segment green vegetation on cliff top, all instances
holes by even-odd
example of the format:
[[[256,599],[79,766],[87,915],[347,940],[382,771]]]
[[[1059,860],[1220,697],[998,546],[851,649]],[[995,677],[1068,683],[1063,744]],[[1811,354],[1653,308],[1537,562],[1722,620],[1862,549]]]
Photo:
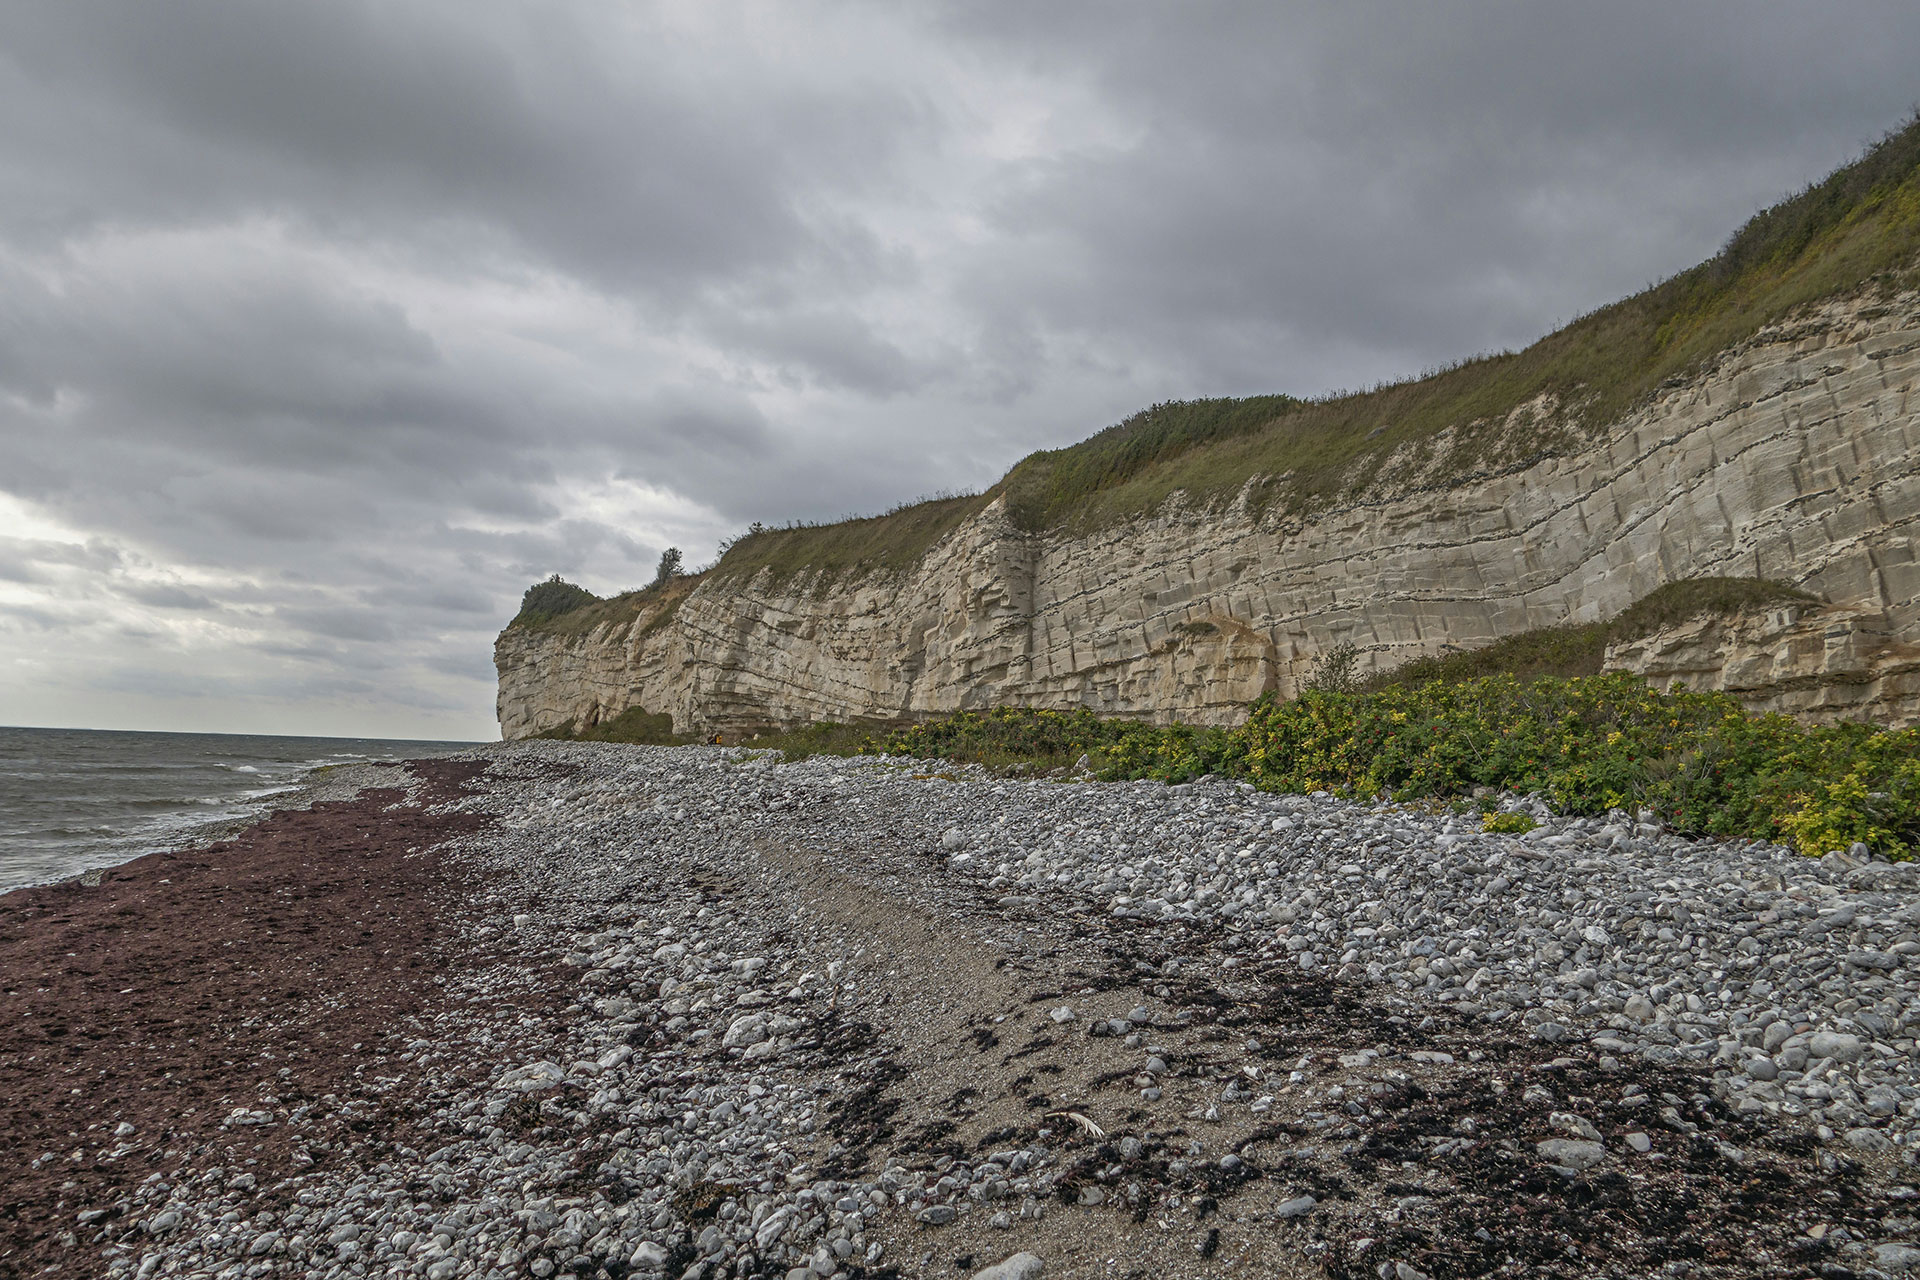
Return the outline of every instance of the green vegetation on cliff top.
[[[521,610],[507,626],[566,636],[583,635],[606,623],[627,623],[649,609],[655,611],[648,630],[666,625],[684,599],[700,581],[700,575],[683,575],[671,578],[662,584],[628,591],[604,598],[555,576],[527,590]]]
[[[772,569],[775,577],[910,568],[936,541],[1001,494],[1016,525],[1027,530],[1095,530],[1151,512],[1178,491],[1196,504],[1217,504],[1245,493],[1254,508],[1308,512],[1366,494],[1379,484],[1391,459],[1394,474],[1443,484],[1512,469],[1575,447],[1649,398],[1666,381],[1702,369],[1716,356],[1811,303],[1875,284],[1891,289],[1912,284],[1920,251],[1920,118],[1824,180],[1752,218],[1711,260],[1575,321],[1518,352],[1479,356],[1424,378],[1361,392],[1305,401],[1282,395],[1158,404],[1078,444],[1029,455],[984,495],[916,504],[867,519],[754,531],[731,545],[716,570],[730,578]]]

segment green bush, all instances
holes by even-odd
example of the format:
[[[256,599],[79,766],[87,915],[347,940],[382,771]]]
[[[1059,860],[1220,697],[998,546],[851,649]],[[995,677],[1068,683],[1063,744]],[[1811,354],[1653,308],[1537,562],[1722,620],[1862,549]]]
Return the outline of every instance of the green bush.
[[[1514,811],[1485,814],[1483,818],[1483,829],[1488,832],[1517,834],[1533,830],[1538,824],[1531,815],[1523,812]]]
[[[1920,843],[1920,729],[1887,731],[1860,724],[1807,726],[1781,715],[1751,716],[1727,694],[1654,691],[1633,675],[1619,674],[1524,682],[1504,676],[1356,693],[1313,689],[1294,702],[1259,701],[1244,724],[1230,730],[1103,719],[1092,714],[1007,708],[966,713],[896,731],[862,747],[869,752],[1043,768],[1071,766],[1084,753],[1100,778],[1184,781],[1209,774],[1248,781],[1265,790],[1303,793],[1326,789],[1361,798],[1440,799],[1472,795],[1478,787],[1544,795],[1561,813],[1599,814],[1618,807],[1650,809],[1681,835],[1768,838],[1815,855],[1859,841],[1890,857],[1908,858]]]
[[[520,611],[508,626],[531,626],[600,602],[600,598],[586,589],[565,581],[556,573],[548,579],[533,585],[524,593]]]
[[[559,727],[534,736],[542,738],[575,741],[590,741],[648,745],[680,745],[693,740],[675,734],[671,715],[664,713],[652,713],[640,707],[629,707],[612,718],[578,730],[571,719]]]

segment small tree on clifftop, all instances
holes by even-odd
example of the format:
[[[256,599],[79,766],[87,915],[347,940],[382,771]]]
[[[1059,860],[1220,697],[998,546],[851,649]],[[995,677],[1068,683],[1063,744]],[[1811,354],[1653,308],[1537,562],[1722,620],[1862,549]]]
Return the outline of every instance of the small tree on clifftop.
[[[682,552],[676,547],[669,547],[661,554],[655,578],[648,589],[656,589],[667,584],[682,573]]]

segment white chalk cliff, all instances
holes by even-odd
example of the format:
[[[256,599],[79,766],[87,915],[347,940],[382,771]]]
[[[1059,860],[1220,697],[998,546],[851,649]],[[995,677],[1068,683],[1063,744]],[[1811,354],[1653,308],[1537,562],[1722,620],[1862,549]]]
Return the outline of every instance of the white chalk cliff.
[[[1435,487],[1407,466],[1364,501],[1306,515],[1189,506],[1177,495],[1153,515],[1084,536],[1020,532],[995,502],[944,538],[911,571],[837,580],[706,577],[671,610],[652,610],[578,634],[511,626],[498,638],[499,716],[505,738],[600,721],[634,705],[669,714],[681,732],[1021,704],[1205,723],[1229,722],[1265,690],[1288,694],[1326,648],[1350,640],[1376,668],[1550,624],[1604,619],[1667,582],[1709,575],[1785,579],[1822,602],[1682,625],[1611,651],[1610,665],[1736,693],[1755,707],[1913,723],[1920,709],[1920,572],[1913,536],[1920,509],[1920,429],[1913,394],[1920,363],[1920,295],[1859,293],[1763,329],[1690,379],[1673,382],[1580,450],[1470,482]]]

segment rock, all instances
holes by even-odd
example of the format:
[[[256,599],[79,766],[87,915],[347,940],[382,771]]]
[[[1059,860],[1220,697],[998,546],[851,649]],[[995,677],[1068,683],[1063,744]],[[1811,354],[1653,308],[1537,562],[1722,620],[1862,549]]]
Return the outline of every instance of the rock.
[[[1568,1033],[1566,1027],[1558,1022],[1550,1021],[1543,1021],[1533,1026],[1532,1033],[1535,1038],[1545,1043],[1558,1043],[1564,1040]]]
[[[508,1071],[495,1082],[495,1088],[504,1091],[530,1092],[557,1086],[566,1081],[566,1071],[556,1064],[548,1061],[539,1061]]]
[[[1892,1151],[1893,1145],[1889,1138],[1879,1130],[1864,1126],[1849,1129],[1844,1133],[1844,1138],[1848,1145],[1859,1151],[1876,1154]]]
[[[1748,1076],[1758,1081],[1773,1081],[1778,1078],[1779,1068],[1771,1058],[1761,1056],[1747,1059],[1743,1064],[1743,1069]]]
[[[1096,1185],[1089,1185],[1081,1188],[1078,1198],[1078,1204],[1085,1206],[1094,1206],[1106,1203],[1107,1195],[1103,1188]]]
[[[1652,1020],[1655,1015],[1655,1005],[1643,994],[1635,994],[1626,1000],[1623,1011],[1628,1018],[1643,1023]]]
[[[1434,1280],[1430,1274],[1403,1261],[1394,1263],[1394,1272],[1395,1280]]]
[[[1647,1154],[1651,1149],[1652,1145],[1649,1136],[1643,1132],[1632,1132],[1625,1135],[1624,1140],[1631,1149],[1640,1154]]]
[[[1910,1271],[1920,1266],[1920,1248],[1900,1242],[1887,1242],[1873,1246],[1872,1252],[1875,1266],[1885,1271],[1896,1273]]]
[[[667,1249],[659,1243],[646,1241],[636,1247],[630,1259],[630,1266],[634,1269],[644,1271],[658,1271],[664,1269],[667,1264],[669,1254]]]
[[[1858,1060],[1864,1051],[1864,1044],[1859,1037],[1843,1033],[1822,1031],[1813,1033],[1808,1042],[1807,1049],[1813,1059],[1832,1058],[1837,1061],[1850,1063]]]
[[[1538,1142],[1535,1146],[1540,1157],[1554,1166],[1578,1172],[1584,1171],[1601,1162],[1606,1157],[1606,1151],[1602,1143],[1585,1140],[1557,1138]]]
[[[767,1041],[770,1035],[768,1014],[753,1013],[738,1017],[730,1024],[721,1041],[723,1048],[750,1048]]]
[[[938,1226],[949,1224],[955,1220],[958,1212],[950,1205],[933,1205],[920,1211],[916,1216],[919,1221],[927,1225]]]
[[[1049,1017],[1055,1024],[1064,1024],[1074,1020],[1076,1016],[1075,1011],[1069,1006],[1059,1006],[1050,1011]]]
[[[1600,1142],[1601,1135],[1597,1128],[1587,1119],[1574,1113],[1555,1111],[1549,1117],[1550,1126],[1572,1137],[1592,1142]]]
[[[1780,1048],[1793,1034],[1791,1026],[1784,1021],[1776,1020],[1767,1025],[1763,1030],[1761,1046],[1768,1055],[1776,1053]]]
[[[1855,967],[1874,970],[1890,970],[1900,967],[1901,957],[1890,952],[1882,951],[1862,950],[1849,953],[1846,957],[1846,963]]]
[[[1300,1217],[1310,1212],[1318,1202],[1311,1194],[1302,1196],[1287,1200],[1275,1207],[1272,1214],[1277,1218],[1286,1219]]]
[[[973,1274],[972,1280],[1037,1280],[1045,1274],[1044,1260],[1031,1252],[1019,1252],[1000,1262],[979,1270]]]

